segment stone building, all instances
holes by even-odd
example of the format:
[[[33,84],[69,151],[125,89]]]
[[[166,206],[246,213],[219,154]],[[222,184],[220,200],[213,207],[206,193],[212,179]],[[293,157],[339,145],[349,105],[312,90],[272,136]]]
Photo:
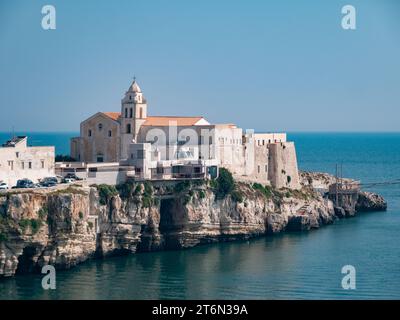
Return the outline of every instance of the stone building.
[[[247,132],[233,124],[212,124],[201,116],[186,117],[178,116],[149,116],[147,102],[137,82],[133,81],[121,101],[121,112],[99,112],[82,122],[80,128],[80,137],[71,139],[71,156],[78,161],[86,163],[113,162],[119,162],[121,166],[135,167],[135,179],[170,179],[203,177],[216,175],[220,166],[228,169],[239,179],[254,181],[279,187],[299,188],[299,180],[294,142],[286,142],[286,133],[255,133],[251,131]]]
[[[50,177],[55,175],[55,148],[50,146],[48,147],[36,146],[32,147],[27,145],[27,136],[17,136],[8,141],[0,147],[0,181],[6,182],[10,187],[15,186],[18,180],[26,178],[36,182],[46,177]]]

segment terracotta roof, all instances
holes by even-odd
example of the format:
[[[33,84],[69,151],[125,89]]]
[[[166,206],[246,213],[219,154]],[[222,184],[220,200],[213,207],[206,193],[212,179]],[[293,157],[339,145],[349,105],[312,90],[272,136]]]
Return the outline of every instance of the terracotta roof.
[[[205,120],[204,118],[200,116],[193,117],[189,117],[167,116],[148,116],[144,124],[142,125],[147,126],[169,126],[171,121],[172,122],[176,122],[178,127],[179,126],[191,126],[195,125],[201,120]]]
[[[207,124],[207,122],[204,118],[204,117],[199,116],[191,117],[169,116],[148,116],[145,121],[143,125],[146,126],[169,126],[171,121],[172,122],[176,122],[178,127],[179,126],[192,126],[197,124],[200,120],[204,120]],[[102,112],[103,114],[116,121],[118,120],[121,115],[121,113],[117,112]]]
[[[103,114],[116,121],[117,121],[121,114],[118,112],[102,112]]]

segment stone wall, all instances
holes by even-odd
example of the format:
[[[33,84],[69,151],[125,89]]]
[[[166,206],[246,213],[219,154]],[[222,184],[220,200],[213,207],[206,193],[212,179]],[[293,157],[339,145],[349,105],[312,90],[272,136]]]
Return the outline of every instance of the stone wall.
[[[36,182],[46,177],[54,176],[55,164],[55,147],[27,147],[26,145],[18,146],[14,147],[8,147],[0,148],[0,181],[4,181],[11,187],[16,185],[17,180],[26,178]]]
[[[286,142],[282,143],[275,143],[269,145],[269,165],[268,178],[273,186],[277,188],[288,187],[286,188],[298,189],[300,188],[299,173],[298,174],[297,160],[295,146],[293,142]]]
[[[73,138],[71,141],[71,156],[78,161],[87,162],[97,162],[99,156],[101,156],[104,162],[118,162],[120,153],[120,126],[118,122],[101,113],[98,113],[81,123],[80,134],[80,138]]]

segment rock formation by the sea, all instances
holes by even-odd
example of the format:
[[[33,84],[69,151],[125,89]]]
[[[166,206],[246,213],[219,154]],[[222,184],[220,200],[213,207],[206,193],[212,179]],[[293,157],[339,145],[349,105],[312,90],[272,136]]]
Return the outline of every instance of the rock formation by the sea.
[[[379,211],[385,211],[387,208],[387,203],[382,196],[379,195],[371,192],[368,192],[360,191],[358,196],[358,200],[356,206],[356,211],[358,212]]]
[[[320,174],[302,174],[303,186],[301,190],[282,189],[278,190],[257,184],[237,182],[229,189],[218,185],[218,181],[205,181],[150,183],[134,182],[115,187],[105,185],[88,187],[71,186],[64,188],[41,190],[14,190],[0,194],[0,276],[11,276],[15,274],[40,271],[42,266],[50,264],[59,269],[72,267],[88,259],[118,254],[169,249],[189,248],[201,244],[222,241],[238,240],[285,231],[301,231],[319,227],[334,222],[338,217],[333,204],[324,194],[317,190],[316,185],[329,185],[332,176]],[[386,210],[386,203],[379,195],[361,192],[356,207],[358,211]]]

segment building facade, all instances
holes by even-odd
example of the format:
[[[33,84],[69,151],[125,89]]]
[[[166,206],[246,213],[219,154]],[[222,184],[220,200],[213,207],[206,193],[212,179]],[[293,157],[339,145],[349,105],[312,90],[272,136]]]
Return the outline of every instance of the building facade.
[[[18,180],[23,179],[29,179],[36,183],[46,177],[51,177],[55,175],[55,148],[38,146],[32,147],[27,145],[27,137],[23,136],[15,137],[8,141],[0,147],[0,181],[7,183],[10,187],[15,186]]]
[[[170,179],[211,177],[216,175],[219,167],[224,167],[230,170],[236,178],[244,180],[270,184],[276,187],[300,188],[294,142],[286,142],[286,133],[255,133],[251,131],[245,131],[233,124],[211,124],[202,116],[185,117],[179,116],[149,116],[147,102],[137,82],[133,81],[121,101],[121,112],[99,112],[81,123],[80,130],[80,137],[71,139],[71,156],[78,161],[86,163],[119,162],[121,166],[127,166],[135,168],[135,178],[140,179]]]

